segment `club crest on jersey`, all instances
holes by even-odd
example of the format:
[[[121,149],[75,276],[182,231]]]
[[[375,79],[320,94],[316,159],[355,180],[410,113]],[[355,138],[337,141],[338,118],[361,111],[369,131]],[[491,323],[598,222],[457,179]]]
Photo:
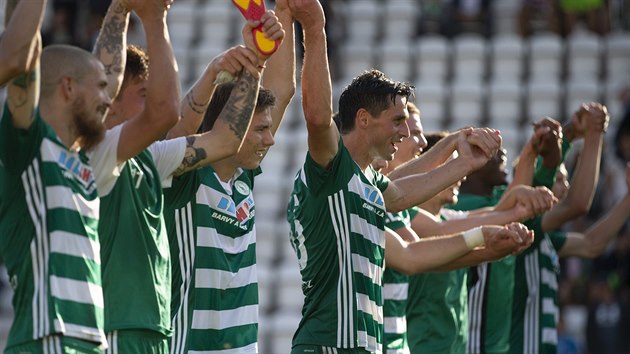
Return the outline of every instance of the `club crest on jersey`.
[[[245,182],[241,181],[237,181],[234,183],[234,187],[240,194],[245,195],[249,195],[250,193],[250,189]]]

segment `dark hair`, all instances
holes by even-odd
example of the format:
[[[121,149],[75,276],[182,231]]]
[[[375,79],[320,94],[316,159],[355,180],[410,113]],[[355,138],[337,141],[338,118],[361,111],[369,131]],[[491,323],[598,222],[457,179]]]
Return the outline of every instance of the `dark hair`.
[[[380,71],[373,69],[363,73],[355,78],[344,90],[341,95],[339,101],[339,120],[341,124],[340,130],[342,134],[346,134],[354,129],[355,119],[357,111],[362,108],[368,111],[371,115],[376,116],[388,108],[391,104],[395,102],[396,96],[402,96],[407,100],[413,93],[414,87],[407,83],[394,81],[387,77]]]
[[[149,59],[146,53],[140,48],[134,45],[127,45],[127,54],[124,77],[123,82],[121,86],[121,91],[131,82],[136,79],[140,79],[143,81],[147,81],[149,74],[148,70],[149,66]]]
[[[229,82],[231,83],[221,84],[216,88],[208,107],[204,116],[203,122],[198,133],[202,133],[211,130],[215,122],[224,108],[231,94],[232,90],[235,86],[236,82]],[[275,97],[271,91],[265,88],[261,87],[259,89],[255,110],[255,114],[261,112],[270,107],[275,106]]]
[[[423,148],[423,153],[426,152],[434,146],[442,139],[450,135],[450,133],[446,131],[440,131],[438,132],[434,132],[427,134],[425,134],[425,138],[427,141],[427,146]]]

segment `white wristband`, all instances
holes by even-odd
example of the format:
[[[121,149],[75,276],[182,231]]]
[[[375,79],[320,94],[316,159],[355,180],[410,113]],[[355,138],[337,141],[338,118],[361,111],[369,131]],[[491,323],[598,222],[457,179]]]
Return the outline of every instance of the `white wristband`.
[[[469,249],[473,249],[479,246],[483,246],[485,243],[482,229],[481,225],[472,229],[468,230],[463,233],[463,237],[465,242]]]

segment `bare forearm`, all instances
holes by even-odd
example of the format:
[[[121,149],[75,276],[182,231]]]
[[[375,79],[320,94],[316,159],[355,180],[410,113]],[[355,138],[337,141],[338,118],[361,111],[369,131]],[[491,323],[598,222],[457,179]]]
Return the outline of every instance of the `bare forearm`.
[[[287,107],[294,95],[296,87],[295,68],[295,53],[294,32],[293,19],[289,11],[277,11],[276,15],[285,30],[285,37],[279,49],[267,60],[266,65],[265,74],[262,79],[262,86],[272,91],[276,99],[276,103],[272,109],[272,133],[275,133],[279,127]]]
[[[243,71],[224,108],[217,119],[212,130],[201,135],[187,137],[187,146],[184,159],[173,175],[180,175],[188,171],[205,166],[213,162],[234,154],[237,152],[247,131],[256,106],[259,86],[259,81],[247,71]]]
[[[120,0],[114,0],[107,12],[93,50],[93,54],[104,64],[108,82],[108,90],[112,98],[116,97],[122,83],[124,76],[124,70],[126,63],[126,50],[127,40],[126,33],[129,20],[129,10],[123,6]]]
[[[148,118],[155,133],[156,140],[164,135],[178,120],[179,116],[178,109],[180,94],[180,90],[176,62],[170,41],[165,20],[165,17],[149,20],[143,20],[143,25],[147,34],[147,54],[150,60],[145,109]]]
[[[571,182],[571,187],[566,198],[570,205],[575,205],[580,211],[585,212],[589,210],[595,193],[595,189],[598,181],[600,165],[600,160],[603,143],[603,134],[590,134],[585,137],[585,147],[582,151],[574,176]]]
[[[304,34],[304,40],[306,49],[302,75],[302,92],[303,108],[307,124],[321,127],[322,126],[328,127],[332,121],[332,87],[327,56],[327,49],[326,38],[323,27],[320,29],[305,29]]]
[[[630,195],[627,194],[614,208],[595,224],[586,231],[585,236],[589,243],[593,258],[594,257],[602,254],[606,246],[618,233],[630,217]]]
[[[519,160],[515,168],[514,172],[514,176],[510,184],[510,188],[514,186],[520,185],[524,185],[531,186],[533,183],[533,179],[537,154],[532,148],[530,144],[526,144],[526,145],[522,150],[519,156]]]
[[[432,148],[420,156],[419,158],[400,166],[388,174],[388,178],[394,180],[415,174],[427,172],[444,163],[453,153],[455,149],[456,134],[452,134],[442,139]]]
[[[441,166],[426,173],[415,174],[392,181],[384,193],[386,209],[391,212],[397,212],[421,204],[434,196],[443,190],[460,180],[470,172],[470,168],[461,158],[457,158],[446,163]]]
[[[386,249],[386,265],[406,274],[412,274],[434,270],[447,264],[467,253],[470,251],[461,235],[446,236],[438,238],[430,238],[410,243],[406,243],[402,242],[390,233],[386,233],[387,240]]]
[[[487,225],[505,225],[515,221],[519,221],[515,213],[510,210],[506,211],[491,211],[474,215],[469,214],[467,217],[459,219],[453,219],[445,221],[420,229],[414,229],[414,231],[423,237],[459,233],[473,228],[478,226]]]
[[[30,69],[38,53],[35,49],[36,37],[40,30],[44,9],[46,4],[46,0],[23,0],[18,2],[18,0],[7,0],[5,15],[5,30],[0,39],[0,61],[2,64],[0,71],[0,85],[4,85],[11,78]]]
[[[432,271],[440,271],[438,272],[449,271],[474,266],[484,262],[493,261],[502,258],[502,256],[484,248],[479,248],[481,249],[476,249],[469,252],[460,257],[457,258],[448,263],[438,267],[430,270]]]

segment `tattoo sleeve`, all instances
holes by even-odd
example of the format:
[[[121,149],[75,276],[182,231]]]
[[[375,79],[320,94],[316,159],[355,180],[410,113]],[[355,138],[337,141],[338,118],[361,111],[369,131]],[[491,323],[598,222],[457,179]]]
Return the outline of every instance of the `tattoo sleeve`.
[[[199,163],[206,159],[207,155],[205,150],[203,148],[199,148],[193,147],[196,139],[195,135],[186,137],[187,143],[184,158],[182,162],[178,168],[173,172],[173,175],[177,176],[182,174],[193,169],[197,168]]]
[[[32,71],[34,72],[30,72],[18,75],[13,81],[11,90],[12,94],[8,96],[8,98],[13,109],[19,109],[23,107],[29,103],[29,92],[32,88],[33,85],[37,83],[37,71]]]
[[[256,106],[259,86],[259,80],[254,77],[247,71],[243,70],[224,108],[220,114],[218,119],[226,122],[234,133],[239,139],[243,139],[251,120],[254,110]]]
[[[93,50],[93,54],[103,63],[110,85],[115,86],[109,88],[110,93],[117,93],[124,73],[126,42],[126,32],[129,18],[129,14],[128,10],[118,2],[114,0],[106,15],[103,24]]]

